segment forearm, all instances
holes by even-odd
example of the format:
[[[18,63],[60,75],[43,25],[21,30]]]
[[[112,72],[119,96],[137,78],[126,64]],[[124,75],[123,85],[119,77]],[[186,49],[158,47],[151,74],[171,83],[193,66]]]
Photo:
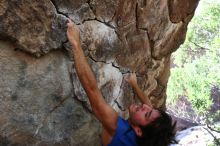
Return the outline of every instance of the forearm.
[[[75,68],[80,81],[89,99],[92,110],[97,119],[101,122],[104,128],[111,134],[113,134],[117,126],[117,119],[118,115],[113,109],[113,108],[108,105],[105,101],[102,95],[100,90],[99,90],[95,76],[87,60],[82,48],[81,49],[80,40],[80,34],[78,29],[76,25],[69,19],[68,18],[67,29],[67,36],[69,41],[72,46],[72,50],[73,54]]]
[[[82,46],[75,46],[77,47],[72,47],[72,50],[74,58],[74,62],[77,74],[84,88],[86,88],[86,90],[89,90],[95,87],[97,87],[97,84],[94,74],[91,69],[90,65],[88,63],[84,53],[81,47]]]
[[[141,102],[141,103],[146,104],[150,106],[152,106],[152,105],[149,99],[140,88],[137,83],[132,83],[131,85],[133,89],[137,95],[138,97]]]

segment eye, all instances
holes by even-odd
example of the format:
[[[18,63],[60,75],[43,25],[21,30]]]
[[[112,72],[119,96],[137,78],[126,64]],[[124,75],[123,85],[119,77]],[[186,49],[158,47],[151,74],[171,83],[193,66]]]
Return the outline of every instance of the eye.
[[[147,114],[149,113],[145,113],[145,118],[147,118]]]
[[[149,114],[149,118],[151,115],[153,110],[151,110]]]
[[[145,118],[148,119],[149,118],[149,114],[148,111],[145,115]]]
[[[152,109],[151,111],[146,113],[145,116],[147,118],[149,118],[151,116],[152,112]]]

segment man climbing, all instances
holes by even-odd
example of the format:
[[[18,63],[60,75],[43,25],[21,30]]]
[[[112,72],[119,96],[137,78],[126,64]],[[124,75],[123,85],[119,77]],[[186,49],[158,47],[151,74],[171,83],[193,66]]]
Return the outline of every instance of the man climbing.
[[[87,61],[83,51],[81,47],[80,40],[80,34],[78,29],[74,23],[69,19],[67,25],[67,36],[72,47],[73,54],[74,58],[76,71],[78,75],[80,81],[89,99],[93,112],[96,117],[101,123],[103,127],[102,138],[101,137],[103,146],[165,146],[172,142],[175,134],[174,129],[175,125],[176,124],[172,125],[172,121],[170,116],[163,111],[158,109],[153,108],[148,98],[146,98],[143,92],[140,88],[137,83],[136,75],[133,73],[126,77],[126,81],[131,85],[138,97],[142,103],[141,105],[137,105],[133,104],[129,107],[129,119],[125,120],[118,116],[117,112],[109,105],[107,104],[98,88],[97,82],[93,73]]]

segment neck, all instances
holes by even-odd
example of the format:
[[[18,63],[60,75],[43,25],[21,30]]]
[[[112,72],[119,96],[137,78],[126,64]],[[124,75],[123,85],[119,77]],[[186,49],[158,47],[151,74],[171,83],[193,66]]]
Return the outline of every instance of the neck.
[[[135,126],[135,123],[134,125],[130,118],[127,119],[129,123],[133,130],[136,130],[134,129],[138,126]]]

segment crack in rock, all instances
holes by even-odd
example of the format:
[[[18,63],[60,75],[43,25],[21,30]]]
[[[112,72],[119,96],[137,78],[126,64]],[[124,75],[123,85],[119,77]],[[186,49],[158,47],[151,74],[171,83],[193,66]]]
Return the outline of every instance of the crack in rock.
[[[123,87],[122,86],[123,85],[124,76],[122,77],[122,80],[120,85],[120,90],[119,90],[118,96],[113,100],[113,102],[111,105],[113,107],[115,103],[117,106],[121,111],[126,111],[127,110],[122,107],[122,105],[119,104],[119,102],[117,100],[119,99],[120,95],[121,95],[122,89]],[[122,74],[123,75],[123,74]]]
[[[89,6],[89,7],[93,13],[96,18],[96,13],[94,11],[92,6],[91,5],[91,0],[88,0],[87,3]]]
[[[64,98],[56,105],[46,114],[42,121],[40,125],[36,128],[34,136],[36,136],[37,135],[39,131],[44,125],[48,120],[48,117],[57,109],[63,105],[63,103],[70,97],[66,97]]]
[[[93,114],[92,109],[89,108],[90,105],[88,105],[87,101],[83,101],[78,98],[80,97],[74,96],[74,99],[78,102],[80,103],[84,110],[91,114]]]
[[[59,10],[58,6],[57,6],[55,1],[53,0],[51,0],[51,2],[55,8],[55,9],[58,15],[59,14],[60,14],[68,18],[70,18],[67,16],[69,15],[60,11]]]
[[[138,29],[138,1],[136,4],[135,11],[135,15],[136,25],[136,29]]]
[[[111,63],[110,61],[110,63],[106,61],[102,60],[96,60],[90,55],[92,54],[88,54],[88,57],[93,61],[97,63],[112,64]]]
[[[124,74],[131,73],[131,71],[129,69],[117,66],[117,64],[116,66],[114,62],[116,61],[109,62],[102,60],[96,60],[89,54],[88,56],[93,62],[98,63],[111,64],[112,66],[113,67],[117,69],[121,72],[122,76]]]
[[[112,25],[110,23],[115,16],[116,14],[116,12],[115,12],[113,17],[112,17],[110,21],[107,22],[99,20],[97,17],[95,12],[94,11],[93,7],[91,5],[91,0],[88,0],[87,3],[89,6],[95,17],[94,19],[89,19],[83,20],[82,24],[87,21],[95,20],[106,25],[107,26],[113,29],[114,29],[116,28]]]
[[[116,98],[114,101],[114,102],[121,111],[126,111],[126,109],[124,109],[118,102]]]
[[[84,24],[86,22],[90,21],[94,21],[94,20],[99,22],[102,23],[108,27],[113,28],[111,29],[115,29],[115,27],[110,24],[106,22],[104,22],[98,19],[99,18],[95,18],[93,19],[87,19],[83,20],[82,24]]]

